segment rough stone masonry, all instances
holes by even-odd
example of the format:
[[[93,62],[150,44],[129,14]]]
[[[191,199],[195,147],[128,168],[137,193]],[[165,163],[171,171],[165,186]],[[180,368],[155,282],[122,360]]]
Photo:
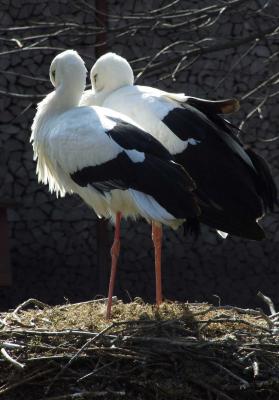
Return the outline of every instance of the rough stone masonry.
[[[49,193],[47,188],[37,182],[31,146],[29,142],[31,125],[37,102],[52,89],[48,79],[49,63],[55,54],[68,47],[77,49],[84,58],[89,70],[95,58],[96,33],[82,34],[84,26],[96,28],[97,13],[91,8],[73,1],[2,0],[0,9],[2,45],[0,56],[1,122],[0,199],[9,198],[17,204],[8,210],[12,275],[12,285],[0,289],[0,309],[11,307],[29,297],[37,297],[43,301],[53,304],[65,301],[87,300],[98,294],[105,294],[108,270],[102,271],[98,265],[98,241],[95,215],[76,197],[57,198]],[[258,290],[272,297],[275,303],[279,303],[278,290],[279,272],[278,263],[279,249],[278,214],[266,216],[263,222],[268,238],[261,243],[245,241],[234,237],[223,240],[205,227],[202,236],[196,241],[189,237],[184,237],[182,231],[165,230],[163,253],[163,283],[166,299],[218,302],[214,295],[220,296],[222,304],[254,306],[259,304],[256,295]],[[163,79],[164,71],[145,75],[137,82],[192,95],[217,99],[227,97],[243,98],[240,111],[233,119],[238,126],[269,91],[258,91],[245,99],[245,95],[279,69],[276,59],[276,39],[255,41],[250,46],[238,46],[202,55],[176,76]],[[239,2],[239,7],[221,13],[212,27],[196,29],[194,22],[183,30],[183,26],[170,29],[145,29],[145,25],[153,15],[151,11],[163,3],[158,1],[108,1],[107,34],[107,48],[129,59],[136,70],[146,64],[148,55],[153,54],[177,40],[196,41],[211,36],[233,40],[242,38],[258,29],[265,29],[274,22],[262,13],[255,13],[262,2],[258,1]],[[142,221],[122,223],[122,245],[116,294],[126,300],[138,296],[154,301],[154,284],[153,250],[149,226]],[[279,95],[273,95],[258,108],[244,126],[243,139],[270,162],[275,178],[278,183],[278,140],[262,141],[278,136],[278,115]],[[193,8],[193,17],[201,18],[197,12],[201,2],[184,0],[178,3],[171,11]],[[139,15],[143,10],[148,18],[139,19],[137,29],[129,32],[129,21],[123,15]],[[278,15],[278,4],[271,2],[264,14]],[[64,27],[65,22],[80,25],[73,35]],[[177,49],[164,51],[163,60],[171,58]],[[215,5],[213,1],[204,1],[203,7]],[[109,241],[104,245],[109,258]]]

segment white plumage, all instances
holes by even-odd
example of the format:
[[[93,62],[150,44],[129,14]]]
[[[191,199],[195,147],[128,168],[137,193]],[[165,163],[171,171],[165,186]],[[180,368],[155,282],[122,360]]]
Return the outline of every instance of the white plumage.
[[[101,194],[91,185],[82,188],[72,180],[70,175],[77,171],[89,166],[95,166],[103,164],[117,157],[121,152],[125,152],[133,162],[143,162],[144,154],[134,150],[125,150],[105,133],[111,130],[117,125],[116,119],[130,123],[130,119],[111,110],[98,107],[76,107],[85,87],[86,71],[84,64],[76,52],[69,50],[55,57],[51,65],[50,71],[56,70],[55,74],[58,80],[53,82],[56,88],[55,92],[50,93],[38,106],[38,110],[33,122],[31,139],[37,164],[38,179],[45,184],[49,184],[50,191],[62,196],[66,193],[78,193],[83,199],[88,204],[93,208],[98,216],[111,217],[115,218],[115,213],[122,210],[123,216],[136,218],[141,212],[149,220],[158,219],[163,223],[176,226],[177,222],[175,217],[165,212],[157,212],[153,216],[153,211],[156,206],[154,199],[144,195],[137,195],[133,189],[123,190],[114,190],[108,193]],[[164,219],[167,214],[168,220]]]
[[[133,72],[127,60],[113,53],[108,53],[98,59],[91,70],[92,91],[86,91],[81,100],[81,104],[91,104],[101,105],[125,114],[140,125],[162,143],[175,158],[191,175],[197,185],[197,194],[201,200],[201,221],[219,230],[222,236],[226,236],[225,232],[252,239],[260,240],[264,238],[264,232],[257,223],[267,208],[272,209],[277,200],[277,190],[267,164],[260,156],[244,146],[232,131],[230,123],[219,116],[220,113],[229,113],[238,109],[239,103],[233,99],[224,100],[215,102],[186,96],[182,93],[170,93],[151,87],[134,85]]]
[[[143,86],[133,86],[128,77],[127,84],[116,88],[116,83],[110,84],[110,75],[115,76],[114,67],[115,57],[111,59],[107,57],[111,52],[100,58],[93,67],[91,71],[91,79],[93,91],[87,90],[82,97],[80,105],[98,105],[115,110],[128,116],[136,123],[140,124],[147,131],[159,140],[168,150],[171,154],[175,154],[186,149],[189,143],[189,140],[182,140],[173,133],[162,121],[163,117],[174,108],[173,100],[181,101],[185,101],[186,96],[182,94],[178,94],[176,99],[175,94],[164,92],[160,90]],[[93,75],[97,75],[96,82],[100,80],[105,83],[99,85],[104,88],[100,93],[95,86],[95,82],[92,78]],[[124,64],[122,71],[118,69],[120,76],[127,74],[131,67]],[[108,63],[111,67],[110,71],[108,67],[103,70],[103,63]],[[121,78],[119,82],[123,83],[125,79]],[[95,73],[95,69],[101,72]]]
[[[182,168],[173,162],[170,155],[162,145],[141,129],[128,118],[112,110],[99,107],[78,106],[85,87],[86,77],[86,69],[83,61],[75,51],[69,49],[55,57],[50,67],[50,79],[55,88],[39,105],[33,122],[31,140],[37,165],[38,180],[49,185],[49,189],[58,196],[63,196],[67,193],[78,193],[87,204],[93,208],[98,216],[110,217],[120,223],[121,216],[135,218],[140,215],[150,222],[162,223],[176,228],[187,219],[196,226],[199,210],[192,192],[195,186],[191,179]],[[113,256],[117,259],[119,251],[119,226],[116,226],[117,236],[113,248]],[[174,200],[170,198],[169,194],[177,186]],[[112,296],[112,290],[109,294],[110,301]],[[108,305],[108,317],[111,311]]]

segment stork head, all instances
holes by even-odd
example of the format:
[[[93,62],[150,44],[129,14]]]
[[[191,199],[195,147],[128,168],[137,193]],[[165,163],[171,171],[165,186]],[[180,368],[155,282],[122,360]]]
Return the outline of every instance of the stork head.
[[[86,81],[86,77],[87,71],[84,62],[77,52],[73,50],[66,50],[55,57],[50,65],[50,69],[49,73],[51,82],[56,89],[62,86],[67,87],[73,91],[80,92],[81,90],[80,96],[83,91],[85,87]]]
[[[93,66],[90,73],[92,88],[96,93],[103,91],[110,92],[119,88],[123,86],[129,85],[133,85],[134,81],[134,77],[132,69],[130,65],[126,59],[114,53],[107,53],[100,57]]]

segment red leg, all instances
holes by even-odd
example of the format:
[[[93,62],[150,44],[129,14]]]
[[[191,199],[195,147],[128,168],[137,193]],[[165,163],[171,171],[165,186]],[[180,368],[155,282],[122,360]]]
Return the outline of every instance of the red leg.
[[[106,314],[106,318],[109,319],[111,317],[112,299],[115,283],[116,274],[117,268],[117,263],[120,251],[120,232],[121,214],[119,211],[116,215],[115,229],[114,236],[114,240],[111,249],[111,270],[109,286],[108,297],[107,309]]]
[[[161,224],[156,223],[152,221],[152,239],[154,244],[155,256],[155,268],[156,290],[156,303],[158,307],[162,302],[162,287],[161,266],[161,258],[162,236],[162,228]]]

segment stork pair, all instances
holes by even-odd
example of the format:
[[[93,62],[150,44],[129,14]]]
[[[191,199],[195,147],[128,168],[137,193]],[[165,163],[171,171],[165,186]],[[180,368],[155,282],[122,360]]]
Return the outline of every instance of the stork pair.
[[[67,193],[77,193],[100,217],[111,218],[115,223],[115,234],[111,251],[112,264],[108,298],[107,317],[111,316],[111,302],[120,247],[120,223],[122,217],[142,217],[152,224],[152,237],[155,249],[156,301],[158,305],[162,302],[161,273],[161,256],[162,224],[175,228],[183,224],[186,229],[198,235],[200,222],[216,229],[224,236],[231,234],[258,241],[264,238],[264,233],[258,222],[268,208],[272,210],[277,200],[277,191],[267,164],[260,156],[244,147],[232,130],[230,123],[218,115],[234,111],[239,107],[236,99],[214,102],[188,97],[183,94],[168,93],[151,87],[134,86],[133,71],[126,60],[112,53],[107,54],[99,59],[91,70],[92,90],[84,92],[86,80],[86,69],[83,61],[75,51],[68,50],[55,57],[50,66],[50,78],[55,90],[40,103],[33,122],[31,139],[37,164],[38,180],[49,185],[50,190],[63,197]]]

